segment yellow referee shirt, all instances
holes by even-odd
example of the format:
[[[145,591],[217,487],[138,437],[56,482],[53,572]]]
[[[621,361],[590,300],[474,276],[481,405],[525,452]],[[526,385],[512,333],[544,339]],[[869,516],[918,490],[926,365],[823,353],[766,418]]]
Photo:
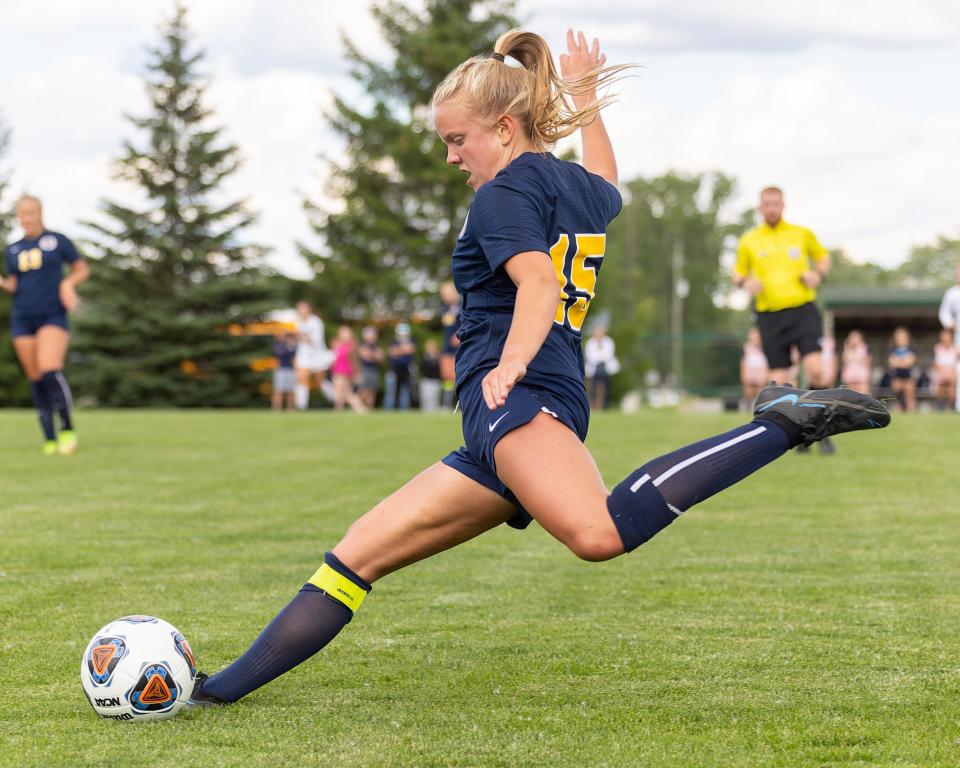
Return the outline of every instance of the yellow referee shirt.
[[[734,271],[738,277],[745,278],[752,275],[762,283],[762,291],[754,298],[757,312],[769,312],[800,306],[815,300],[816,290],[805,285],[801,279],[802,274],[813,269],[813,262],[822,260],[828,253],[809,229],[788,223],[781,219],[775,227],[768,226],[765,222],[745,233],[740,239]]]

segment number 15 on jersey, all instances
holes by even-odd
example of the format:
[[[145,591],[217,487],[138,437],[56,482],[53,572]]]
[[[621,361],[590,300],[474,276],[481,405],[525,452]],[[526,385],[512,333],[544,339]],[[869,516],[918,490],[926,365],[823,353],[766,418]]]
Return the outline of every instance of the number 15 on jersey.
[[[560,299],[553,322],[567,327],[577,332],[581,331],[590,303],[594,297],[598,272],[604,255],[606,238],[606,234],[575,234],[573,244],[566,233],[562,233],[557,241],[550,249],[550,254],[557,276],[560,289]]]

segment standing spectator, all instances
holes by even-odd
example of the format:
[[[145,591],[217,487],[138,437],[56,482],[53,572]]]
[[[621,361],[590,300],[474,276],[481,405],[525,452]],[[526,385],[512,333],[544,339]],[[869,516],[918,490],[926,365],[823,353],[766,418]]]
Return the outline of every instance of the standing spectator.
[[[377,396],[380,390],[382,370],[385,354],[378,341],[378,332],[375,326],[367,326],[363,329],[361,342],[358,346],[357,352],[361,371],[361,380],[359,390],[360,399],[368,409],[373,409],[376,405]]]
[[[615,355],[615,342],[607,335],[606,328],[598,322],[594,327],[590,336],[584,346],[584,366],[587,383],[590,405],[593,410],[601,410],[607,407],[609,396],[609,387],[610,377],[620,371],[620,365]]]
[[[440,368],[443,385],[443,407],[453,409],[455,392],[455,356],[460,343],[458,332],[460,325],[461,303],[459,294],[452,282],[446,282],[441,285],[440,294],[442,303],[441,320],[443,331],[443,346],[440,361]]]
[[[759,391],[770,382],[768,363],[762,349],[759,329],[751,328],[748,332],[742,350],[740,366],[740,375],[744,400],[747,410],[752,410],[752,405]]]
[[[440,347],[435,339],[430,339],[425,342],[423,355],[420,362],[419,374],[419,391],[420,407],[422,411],[430,412],[438,410],[441,404],[441,354]]]
[[[309,404],[309,395],[311,380],[315,381],[316,385],[328,400],[334,400],[332,386],[325,375],[333,361],[333,356],[326,346],[323,322],[314,312],[310,302],[300,300],[295,307],[298,314],[297,325],[298,343],[295,359],[297,382],[295,390],[295,402],[298,410],[306,410]]]
[[[871,394],[871,355],[861,332],[857,330],[851,330],[844,341],[841,357],[841,383],[852,389],[865,394]]]
[[[359,366],[356,349],[356,343],[352,329],[346,325],[341,325],[338,329],[333,345],[334,360],[330,370],[332,375],[334,396],[334,409],[340,411],[348,404],[356,413],[366,413],[367,409],[354,390],[354,383],[359,373]]]
[[[953,345],[960,353],[960,264],[956,265],[955,272],[955,284],[947,289],[942,299],[939,311],[939,318],[943,328],[953,332]],[[956,411],[960,412],[960,388],[958,388],[954,405]],[[960,361],[958,361],[956,371],[956,378],[960,379]]]
[[[897,397],[902,409],[906,411],[916,411],[916,382],[913,376],[916,363],[916,349],[912,346],[909,331],[901,325],[894,330],[890,354],[888,360],[891,377],[891,388]]]
[[[791,347],[796,346],[811,389],[827,388],[832,384],[824,368],[821,351],[822,320],[815,303],[816,289],[823,281],[831,266],[830,255],[809,229],[783,221],[784,200],[782,190],[771,186],[761,190],[759,208],[763,222],[743,235],[739,243],[733,277],[734,285],[747,289],[753,296],[763,350],[769,364],[771,379],[781,385],[789,381]],[[830,440],[820,441],[821,453],[834,453],[835,448]]]
[[[836,341],[834,337],[830,335],[824,335],[821,339],[821,351],[823,371],[823,380],[827,382],[829,387],[833,387],[836,382],[837,376],[837,366]]]
[[[68,315],[77,309],[80,301],[75,288],[89,276],[88,264],[78,253],[72,241],[62,234],[48,230],[43,221],[41,200],[25,194],[15,203],[15,213],[24,234],[23,238],[6,248],[6,277],[0,276],[0,288],[13,295],[10,333],[17,358],[31,384],[33,399],[44,437],[43,455],[72,454],[78,449],[78,439],[72,423],[72,394],[62,371],[70,341]],[[60,432],[57,436],[54,421],[59,414]]]
[[[388,349],[389,367],[384,406],[388,410],[398,409],[405,410],[410,408],[412,398],[411,387],[412,383],[411,369],[415,358],[416,348],[410,336],[410,326],[406,323],[401,323],[396,326],[394,339],[390,344]]]
[[[934,347],[934,364],[933,369],[934,387],[938,410],[943,410],[954,407],[957,396],[958,358],[960,358],[951,333],[948,329],[944,328],[940,333],[938,342]]]
[[[285,403],[288,410],[293,410],[295,406],[295,397],[296,373],[294,367],[294,362],[297,346],[296,334],[288,331],[278,336],[274,342],[273,351],[276,362],[276,367],[273,374],[272,407],[274,411],[282,411]]]

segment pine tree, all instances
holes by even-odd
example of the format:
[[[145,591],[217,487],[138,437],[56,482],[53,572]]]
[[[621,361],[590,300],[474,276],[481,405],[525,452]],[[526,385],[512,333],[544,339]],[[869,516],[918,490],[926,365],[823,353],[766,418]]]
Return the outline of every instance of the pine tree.
[[[10,327],[11,297],[0,290],[0,406],[27,405],[30,401],[29,388],[11,344]],[[4,252],[13,228],[12,202],[9,198],[9,171],[1,164],[8,150],[10,141],[10,131],[0,113],[0,252]],[[5,263],[0,266],[0,273],[7,274],[7,268]]]
[[[443,147],[430,122],[429,104],[434,89],[451,70],[471,56],[490,53],[499,35],[516,25],[513,0],[428,0],[420,14],[397,0],[373,3],[371,12],[393,53],[393,60],[382,64],[362,54],[352,42],[345,40],[347,58],[352,64],[351,76],[369,96],[369,106],[361,110],[336,97],[329,120],[332,127],[346,142],[344,158],[331,160],[331,196],[342,201],[342,209],[331,213],[308,201],[305,205],[314,230],[324,243],[320,250],[299,246],[318,276],[309,287],[311,299],[330,317],[357,317],[407,313],[421,304],[449,274],[449,258],[472,194],[462,174],[446,165]]]
[[[251,362],[265,353],[266,343],[238,332],[275,305],[275,282],[260,266],[265,249],[243,243],[243,231],[255,218],[240,201],[220,205],[220,184],[239,168],[239,148],[222,140],[222,129],[211,125],[211,113],[203,105],[205,85],[198,71],[203,51],[191,52],[184,7],[180,3],[162,29],[162,41],[151,53],[146,84],[151,107],[147,116],[128,118],[145,137],[142,144],[126,142],[116,166],[117,176],[137,186],[146,203],[138,209],[109,199],[100,203],[106,221],[88,223],[97,232],[92,244],[91,279],[82,291],[86,303],[78,317],[74,357],[81,363],[72,375],[78,394],[92,395],[103,406],[240,406],[262,401],[262,375],[251,370]]]

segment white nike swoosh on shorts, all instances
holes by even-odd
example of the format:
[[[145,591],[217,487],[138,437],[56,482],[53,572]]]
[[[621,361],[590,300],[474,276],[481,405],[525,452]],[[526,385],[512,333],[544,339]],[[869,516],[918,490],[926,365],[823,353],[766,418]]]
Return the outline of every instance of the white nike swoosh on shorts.
[[[506,412],[500,416],[497,420],[489,424],[488,427],[489,432],[492,433],[496,427],[498,423],[510,413]]]

